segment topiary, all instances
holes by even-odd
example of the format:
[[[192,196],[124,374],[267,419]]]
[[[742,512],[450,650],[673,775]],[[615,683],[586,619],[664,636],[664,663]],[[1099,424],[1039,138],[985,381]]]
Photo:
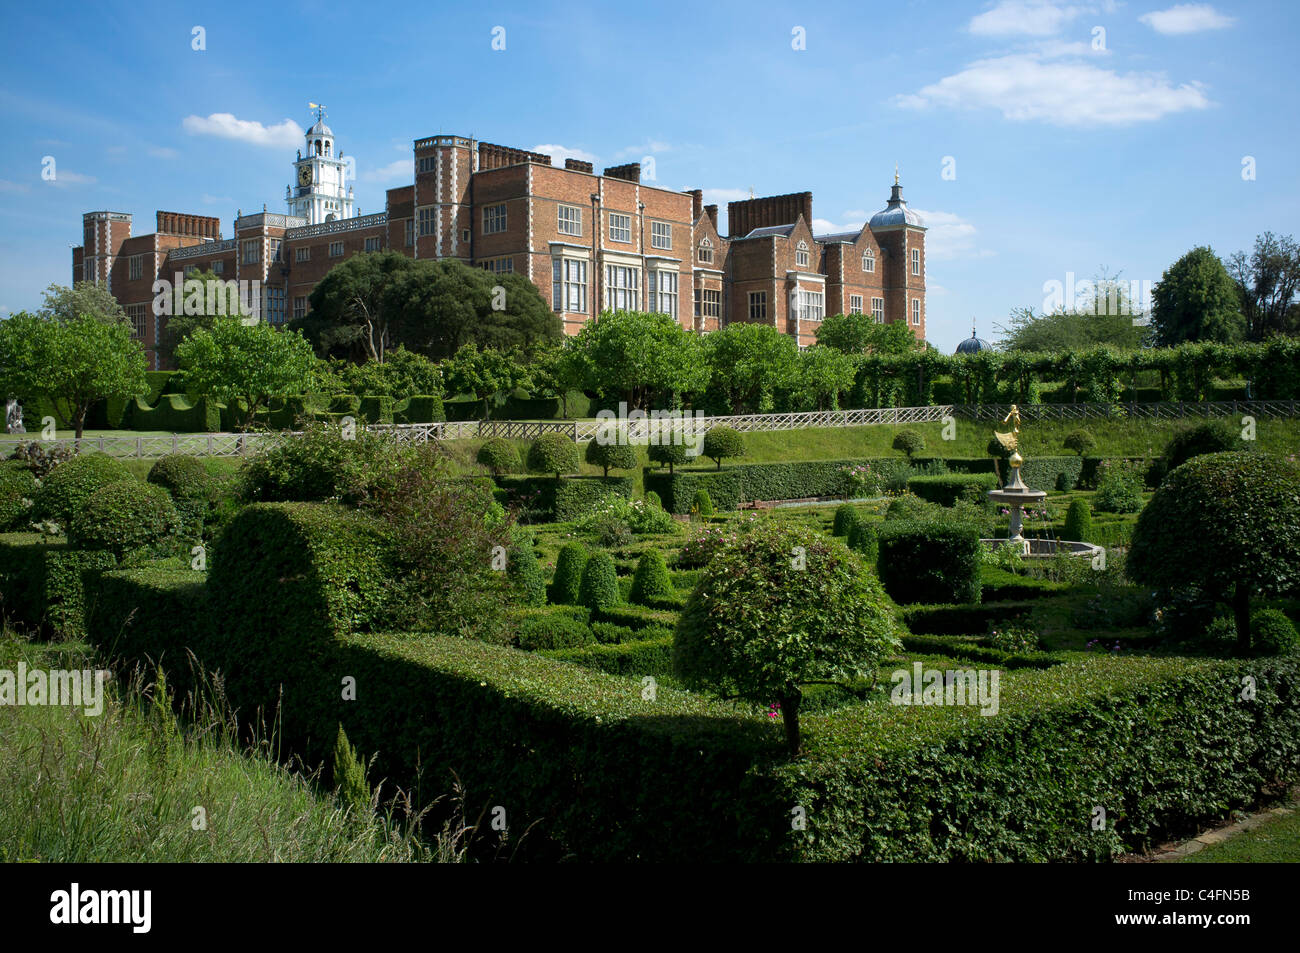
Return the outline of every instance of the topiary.
[[[692,510],[694,514],[700,517],[708,517],[714,515],[715,511],[713,502],[707,490],[703,488],[699,488],[695,493],[692,505]]]
[[[1166,472],[1170,471],[1196,456],[1206,454],[1245,449],[1239,433],[1223,421],[1207,421],[1174,434],[1166,446],[1161,458]]]
[[[1092,453],[1097,444],[1096,440],[1089,431],[1080,429],[1070,433],[1063,442],[1064,448],[1072,451],[1081,457]]]
[[[329,424],[313,424],[305,427],[300,435],[280,441],[273,447],[256,455],[245,464],[239,475],[239,493],[244,502],[322,502],[336,500],[351,504],[358,504],[372,499],[391,485],[419,448],[396,446],[388,436],[358,427],[346,437],[341,426]]]
[[[847,542],[848,547],[858,553],[865,562],[874,563],[878,556],[878,536],[874,526],[861,517],[857,522],[853,523],[848,533]]]
[[[930,503],[911,493],[906,493],[892,499],[886,509],[885,520],[911,519],[921,517],[928,517],[938,508],[936,504]]]
[[[895,434],[892,444],[893,449],[904,452],[909,459],[915,454],[924,450],[926,445],[923,436],[916,431],[909,429],[904,429]]]
[[[896,620],[879,582],[851,551],[808,527],[768,522],[729,540],[712,558],[679,618],[672,649],[673,670],[689,688],[709,688],[762,705],[780,704],[790,753],[798,754],[801,742],[798,716],[803,684],[816,681],[849,681],[870,675],[882,659],[900,649]]]
[[[1134,468],[1121,462],[1112,462],[1106,468],[1099,480],[1094,502],[1097,510],[1112,513],[1131,513],[1140,511],[1143,506],[1141,495],[1142,489],[1142,480]]]
[[[705,434],[703,442],[703,454],[714,460],[720,471],[722,460],[741,457],[745,455],[745,447],[742,435],[733,428],[724,426],[717,426],[712,428]]]
[[[661,466],[667,464],[671,474],[676,465],[685,465],[689,460],[689,455],[686,446],[680,443],[657,443],[648,445],[648,457],[650,461]]]
[[[147,482],[164,487],[171,495],[175,506],[187,530],[200,531],[209,514],[215,495],[215,482],[200,459],[196,457],[182,454],[171,454],[158,459],[151,468],[146,478]]]
[[[1300,634],[1288,616],[1279,610],[1273,609],[1265,609],[1255,612],[1251,617],[1251,627],[1254,649],[1258,655],[1286,655],[1300,652]]]
[[[608,478],[610,469],[635,469],[639,462],[636,448],[628,444],[618,443],[602,443],[594,438],[586,444],[585,461],[592,465],[601,467]]]
[[[520,623],[515,637],[518,648],[533,651],[580,647],[594,643],[596,638],[592,628],[579,619],[568,615],[549,614],[526,617]]]
[[[879,549],[877,571],[886,591],[898,603],[979,603],[981,594],[980,569],[983,558],[979,529],[963,522],[931,520],[900,520],[883,523],[878,532]]]
[[[370,788],[366,779],[366,770],[357,753],[350,743],[340,722],[332,756],[333,775],[335,792],[343,808],[359,812],[370,811],[371,797]]]
[[[651,506],[657,508],[662,509],[662,502],[658,493],[654,491],[647,491],[644,496],[644,501],[647,506]]]
[[[169,493],[161,487],[129,478],[100,488],[88,497],[74,515],[69,528],[70,542],[77,548],[109,551],[120,557],[127,553],[159,542],[177,533],[181,527],[181,522]]]
[[[66,525],[90,496],[107,485],[134,478],[129,469],[120,461],[102,454],[84,454],[57,466],[45,479],[34,500],[32,517],[39,520],[53,520]]]
[[[579,542],[573,541],[564,545],[558,554],[554,574],[549,587],[548,594],[550,602],[558,604],[578,605],[580,596],[580,587],[583,571],[589,558],[588,550]]]
[[[547,588],[545,577],[535,552],[533,535],[527,531],[515,527],[511,534],[511,545],[507,553],[507,575],[513,584],[522,604],[529,606],[540,606],[546,604]]]
[[[499,477],[505,474],[518,471],[521,463],[519,451],[515,445],[504,438],[494,437],[485,442],[479,449],[476,456],[476,462],[490,470],[494,476]]]
[[[542,435],[535,440],[528,451],[527,462],[529,470],[533,472],[554,474],[557,481],[562,473],[576,472],[580,468],[581,458],[579,448],[571,438],[564,434],[553,432]]]
[[[633,578],[629,601],[641,605],[650,605],[652,599],[675,596],[675,589],[672,584],[663,555],[658,549],[652,549],[644,553],[638,562]]]
[[[6,461],[0,468],[0,532],[7,531],[23,522],[38,491],[38,483],[31,470],[21,463]]]
[[[591,555],[583,570],[579,590],[578,603],[594,611],[606,609],[619,604],[621,598],[614,561],[608,552],[598,551]]]
[[[1091,542],[1092,528],[1092,520],[1091,507],[1085,499],[1077,498],[1071,502],[1068,509],[1063,530],[1063,538],[1070,541]]]
[[[835,509],[832,528],[832,535],[836,537],[843,537],[847,538],[853,525],[861,521],[861,514],[852,504],[844,503]]]

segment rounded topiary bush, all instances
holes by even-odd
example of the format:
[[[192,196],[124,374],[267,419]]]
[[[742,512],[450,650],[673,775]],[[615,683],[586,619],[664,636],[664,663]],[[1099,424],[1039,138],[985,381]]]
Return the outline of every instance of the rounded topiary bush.
[[[1099,480],[1093,503],[1098,511],[1113,513],[1131,513],[1140,511],[1143,505],[1141,496],[1142,488],[1142,481],[1133,466],[1122,462],[1112,462],[1105,470]]]
[[[911,493],[907,493],[896,497],[887,505],[885,516],[885,520],[911,519],[921,517],[927,517],[937,508],[935,504],[930,503]]]
[[[586,463],[601,467],[607,477],[610,469],[635,469],[639,463],[636,447],[627,444],[615,443],[602,443],[594,439],[587,443],[585,454]]]
[[[728,540],[709,562],[679,619],[673,642],[673,669],[689,688],[706,688],[764,705],[780,703],[789,749],[797,754],[800,744],[798,716],[803,684],[824,681],[847,681],[868,676],[885,656],[900,649],[896,619],[876,577],[843,545],[807,527],[769,522]]]
[[[832,529],[832,536],[847,538],[853,525],[861,521],[861,514],[853,505],[845,503],[836,508],[834,515]]]
[[[159,542],[177,533],[182,525],[169,493],[161,487],[129,478],[97,489],[83,502],[74,515],[69,528],[70,542],[78,548],[109,551],[119,556]]]
[[[895,434],[891,447],[906,454],[909,458],[925,449],[926,444],[922,435],[915,430],[905,429]]]
[[[1066,437],[1063,443],[1064,448],[1073,452],[1082,457],[1091,454],[1097,445],[1096,440],[1089,431],[1080,429],[1072,432]]]
[[[573,473],[579,469],[581,461],[580,451],[576,443],[569,437],[560,433],[547,433],[537,438],[528,451],[527,464],[530,471],[543,474],[552,474],[558,479],[562,473]]]
[[[644,501],[647,506],[662,509],[662,501],[658,493],[654,491],[647,491],[644,496]]]
[[[714,515],[715,511],[713,502],[707,490],[702,488],[696,491],[692,505],[692,509],[695,514],[700,517],[708,517]]]
[[[620,593],[614,561],[608,552],[596,551],[588,560],[583,570],[579,590],[578,603],[594,611],[610,608],[620,603]]]
[[[516,528],[512,533],[512,542],[507,554],[507,575],[511,580],[522,604],[529,606],[545,605],[547,594],[547,586],[545,577],[535,552],[533,536],[529,532]]]
[[[558,604],[578,605],[580,596],[580,587],[583,571],[589,559],[589,553],[581,543],[574,541],[564,545],[558,554],[554,574],[549,587],[548,594],[550,602]]]
[[[649,550],[641,556],[634,574],[629,598],[630,602],[642,605],[651,605],[651,600],[674,597],[675,593],[663,555],[659,550]]]
[[[1300,652],[1300,634],[1289,618],[1281,611],[1274,609],[1263,609],[1251,615],[1252,638],[1256,652],[1261,655],[1286,655]]]
[[[34,501],[33,517],[37,519],[52,519],[62,523],[70,521],[88,498],[101,488],[122,481],[135,479],[129,469],[120,461],[102,454],[83,454],[57,466],[45,479]]]
[[[173,502],[187,529],[200,529],[207,517],[214,497],[215,482],[200,459],[193,456],[181,454],[172,454],[160,458],[151,468],[146,478],[147,482],[163,487],[171,494]]]
[[[1238,431],[1223,421],[1205,422],[1175,434],[1166,446],[1162,458],[1165,471],[1171,471],[1187,461],[1199,455],[1246,449]]]
[[[501,476],[508,473],[516,472],[520,467],[521,461],[519,452],[516,446],[504,438],[496,437],[488,440],[479,449],[476,456],[476,462],[491,471],[494,476]]]
[[[1087,542],[1091,542],[1092,528],[1092,516],[1090,504],[1085,499],[1077,498],[1071,502],[1067,512],[1062,535],[1065,540]]]
[[[667,465],[671,474],[676,465],[685,465],[690,459],[686,446],[681,443],[661,443],[648,446],[648,457],[650,461],[660,466]]]
[[[38,490],[38,485],[35,477],[25,464],[14,462],[6,462],[0,466],[0,532],[7,531],[21,524],[27,515]]]
[[[878,536],[875,528],[870,522],[860,518],[850,528],[847,539],[847,546],[861,556],[864,561],[873,562],[878,558]]]
[[[733,428],[725,426],[717,426],[710,429],[704,436],[702,451],[704,455],[714,460],[719,470],[723,460],[741,457],[745,455],[745,447],[742,435]]]

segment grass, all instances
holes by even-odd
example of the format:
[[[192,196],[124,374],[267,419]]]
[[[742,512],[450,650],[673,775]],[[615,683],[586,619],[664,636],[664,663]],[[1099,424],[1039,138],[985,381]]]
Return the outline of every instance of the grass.
[[[1181,863],[1295,863],[1300,862],[1300,811],[1293,810],[1290,814],[1274,816],[1253,829],[1234,834],[1227,839],[1181,859]]]

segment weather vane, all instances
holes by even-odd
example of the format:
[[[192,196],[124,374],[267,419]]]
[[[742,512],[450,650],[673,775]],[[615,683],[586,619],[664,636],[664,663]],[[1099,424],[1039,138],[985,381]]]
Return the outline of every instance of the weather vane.
[[[309,102],[309,108],[315,109],[317,112],[317,116],[318,120],[323,122],[325,111],[325,106],[322,104],[318,104],[313,102]]]

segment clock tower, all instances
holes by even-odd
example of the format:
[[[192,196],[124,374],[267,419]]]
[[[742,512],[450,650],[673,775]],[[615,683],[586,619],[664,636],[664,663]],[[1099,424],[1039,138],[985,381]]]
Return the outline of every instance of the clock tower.
[[[294,181],[287,191],[286,200],[289,214],[306,219],[308,224],[317,224],[355,216],[353,188],[346,181],[351,162],[345,161],[341,152],[337,150],[333,132],[324,122],[325,108],[316,104],[310,104],[316,111],[316,122],[305,134],[306,146],[305,153],[300,151],[294,163]]]

